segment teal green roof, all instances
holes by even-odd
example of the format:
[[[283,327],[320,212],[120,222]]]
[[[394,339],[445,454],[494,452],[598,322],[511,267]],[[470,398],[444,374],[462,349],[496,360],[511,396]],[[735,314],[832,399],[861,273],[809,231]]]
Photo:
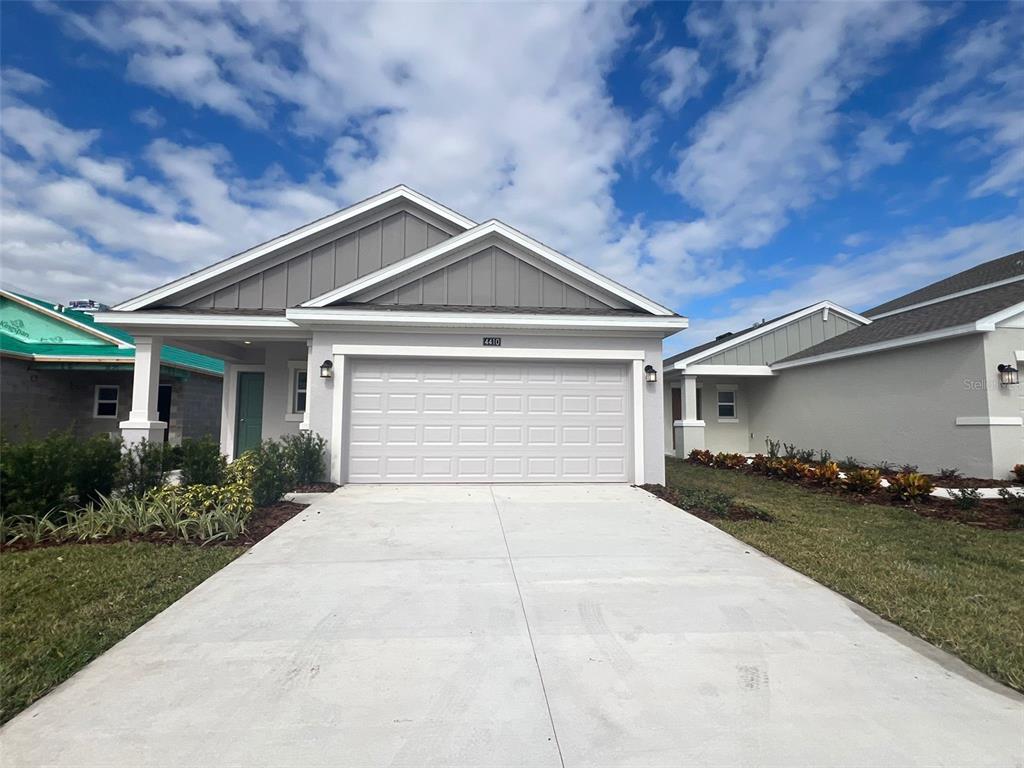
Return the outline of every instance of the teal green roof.
[[[133,360],[135,348],[119,348],[115,342],[102,339],[73,323],[98,331],[129,344],[134,344],[134,338],[122,330],[96,322],[92,315],[21,294],[11,294],[29,303],[54,313],[70,322],[63,322],[42,312],[35,313],[29,308],[0,294],[0,352],[33,358],[37,356],[71,358],[73,363],[92,364],[102,359],[119,358]],[[161,353],[161,364],[167,366],[195,370],[222,376],[225,366],[221,360],[164,344]]]

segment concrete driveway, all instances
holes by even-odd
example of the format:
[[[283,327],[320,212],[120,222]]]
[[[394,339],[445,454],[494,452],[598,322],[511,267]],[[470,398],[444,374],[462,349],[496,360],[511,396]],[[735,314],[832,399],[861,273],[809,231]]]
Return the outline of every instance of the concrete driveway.
[[[623,486],[348,487],[311,507],[0,730],[4,766],[530,766],[738,766],[1020,766],[1024,761],[1024,699],[711,527],[639,490]]]

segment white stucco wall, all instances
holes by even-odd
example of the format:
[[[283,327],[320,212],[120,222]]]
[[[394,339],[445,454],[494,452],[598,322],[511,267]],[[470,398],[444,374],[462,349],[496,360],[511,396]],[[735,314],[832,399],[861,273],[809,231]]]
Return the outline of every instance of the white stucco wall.
[[[1013,386],[999,386],[997,365],[1010,364],[1024,371],[1024,364],[1016,359],[1016,353],[1024,349],[1024,328],[1000,328],[985,334],[985,389],[988,400],[988,415],[997,418],[1019,418],[1024,420],[1024,383]],[[1024,426],[1011,425],[993,425],[989,430],[995,477],[1006,477],[1015,464],[1024,463]]]
[[[718,376],[708,377],[701,376],[698,381],[698,385],[701,390],[701,412],[700,417],[705,423],[705,448],[713,452],[744,453],[750,451],[749,425],[751,409],[746,380],[739,377]],[[719,419],[718,412],[718,387],[734,388],[736,392],[736,421]]]
[[[664,404],[661,375],[662,339],[660,335],[604,334],[599,336],[548,332],[529,333],[490,329],[469,332],[454,329],[450,331],[314,331],[310,353],[316,367],[324,360],[331,359],[334,344],[415,347],[450,347],[477,349],[482,348],[482,336],[501,335],[503,352],[514,349],[550,349],[641,350],[644,356],[643,365],[652,365],[660,372],[657,383],[634,382],[642,389],[644,439],[642,447],[646,482],[664,483]],[[334,389],[338,385],[339,376],[338,372],[330,379],[311,378],[308,397],[310,429],[330,439],[335,426]],[[331,442],[330,467],[345,466],[346,457],[339,452],[340,446]]]
[[[972,335],[779,371],[778,376],[749,380],[751,445],[761,451],[766,435],[804,448],[827,449],[837,458],[852,456],[864,462],[886,461],[917,464],[924,471],[934,472],[942,467],[957,467],[966,474],[987,477],[1006,472],[994,465],[990,427],[965,427],[954,424],[957,416],[988,416],[990,393],[983,384],[974,387],[970,382],[984,382],[989,375],[983,334]]]

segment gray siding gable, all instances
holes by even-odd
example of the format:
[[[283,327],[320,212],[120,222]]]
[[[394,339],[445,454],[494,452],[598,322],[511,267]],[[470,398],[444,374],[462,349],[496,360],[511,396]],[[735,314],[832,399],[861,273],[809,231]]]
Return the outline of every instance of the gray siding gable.
[[[289,250],[275,259],[226,276],[213,291],[208,285],[199,296],[185,294],[174,306],[194,309],[263,310],[293,307],[439,243],[462,230],[419,211],[399,209],[385,212],[375,220],[338,232],[324,234],[312,241]]]
[[[767,365],[861,326],[860,323],[832,310],[828,314],[828,320],[823,319],[824,311],[818,311],[790,322],[774,330],[744,341],[740,340],[733,346],[722,351],[693,361],[690,365]]]
[[[477,306],[482,307],[584,309],[622,308],[619,303],[612,303],[565,280],[524,260],[497,245],[489,245],[378,295],[369,297],[368,304],[412,306],[419,305],[464,307]]]

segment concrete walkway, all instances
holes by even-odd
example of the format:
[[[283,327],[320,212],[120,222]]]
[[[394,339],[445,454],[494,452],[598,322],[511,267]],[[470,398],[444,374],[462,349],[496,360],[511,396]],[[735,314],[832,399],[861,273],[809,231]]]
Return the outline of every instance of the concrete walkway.
[[[311,507],[0,730],[3,766],[410,766],[570,766],[1021,766],[1024,762],[1024,699],[709,526],[639,490],[621,486],[506,487],[363,487],[346,487]]]

